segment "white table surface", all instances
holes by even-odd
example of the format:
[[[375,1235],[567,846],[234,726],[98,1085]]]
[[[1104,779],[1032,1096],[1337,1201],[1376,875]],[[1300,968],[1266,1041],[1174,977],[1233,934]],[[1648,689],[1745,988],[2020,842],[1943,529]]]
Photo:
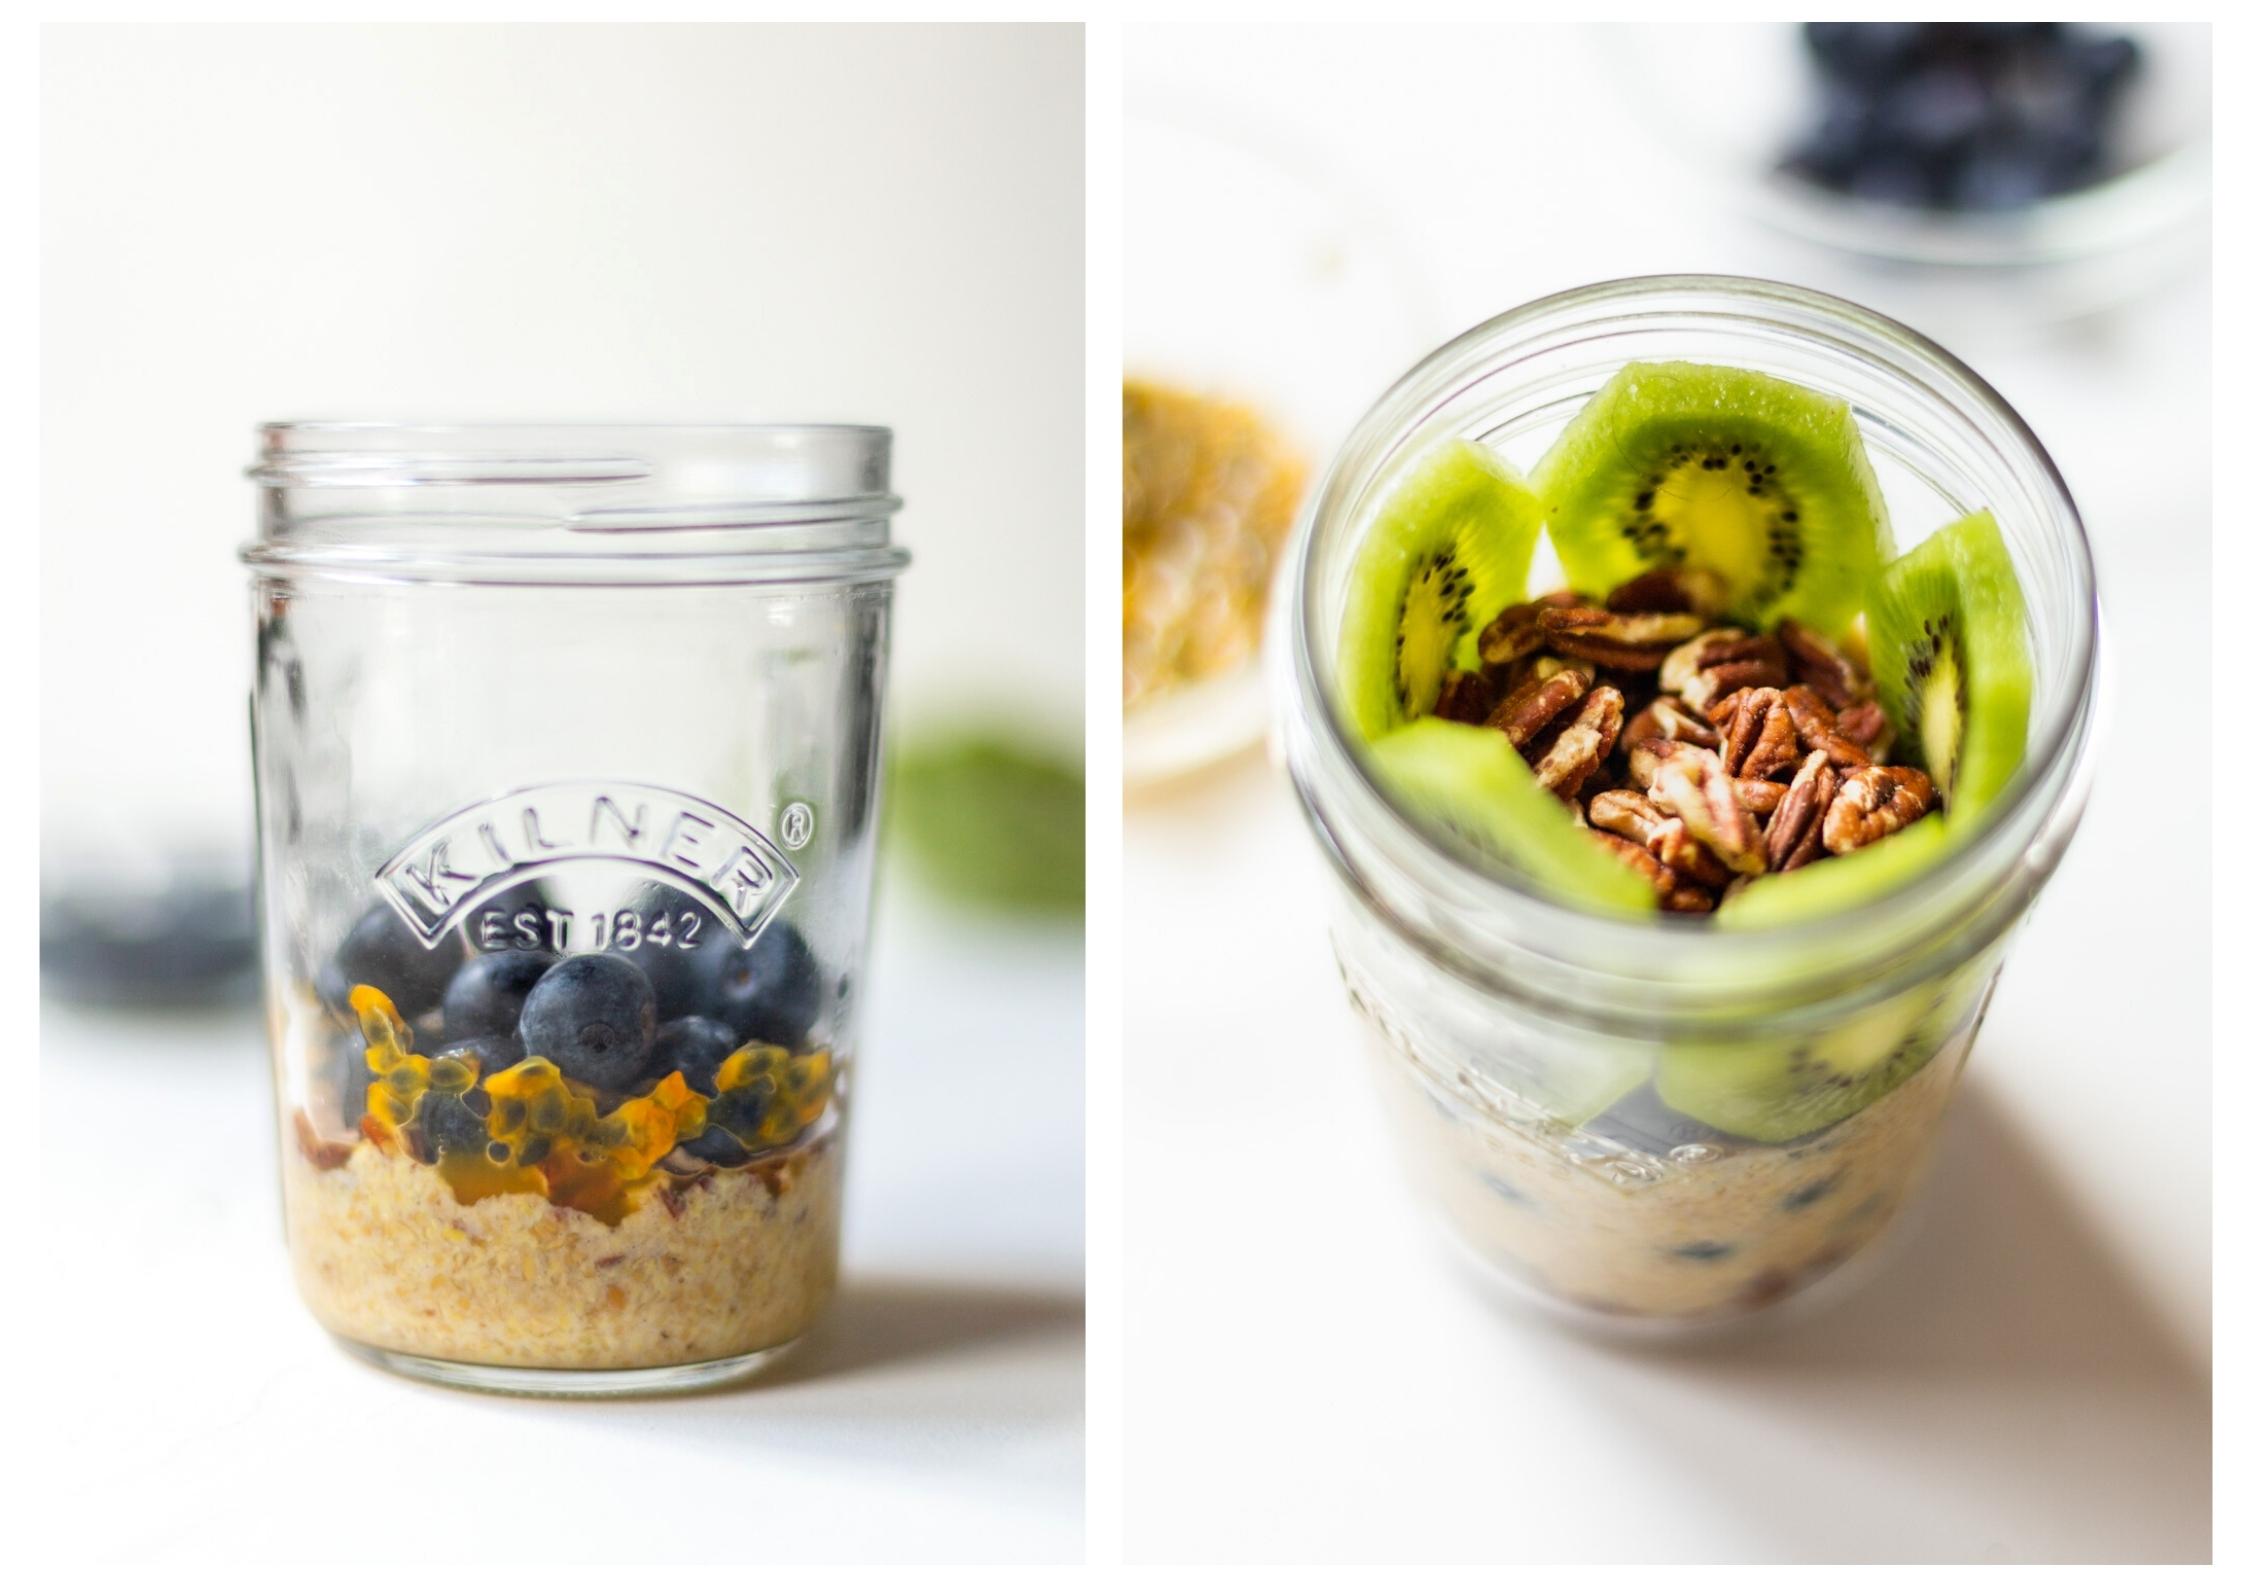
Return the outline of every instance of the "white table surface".
[[[40,1291],[56,1309],[31,1394],[48,1419],[38,1537],[69,1542],[72,1565],[222,1560],[235,1569],[345,1561],[380,1537],[402,1504],[395,1544],[426,1568],[629,1564],[658,1571],[861,1561],[1076,1561],[1083,1551],[1082,948],[1078,927],[1013,927],[935,912],[899,893],[878,922],[848,1171],[843,1286],[827,1319],[799,1351],[748,1387],[675,1400],[571,1403],[486,1396],[415,1384],[360,1364],[334,1347],[297,1302],[285,1267],[262,1025],[253,1014],[185,1023],[44,1009],[41,1117],[50,1193],[70,1222],[50,1221]]]
[[[1122,942],[1147,945],[1123,979],[1129,1187],[1124,1251],[1123,1533],[1132,1559],[1404,1563],[2205,1560],[2210,1550],[2209,792],[2166,748],[2201,739],[2208,716],[2208,284],[2202,276],[2128,312],[2046,337],[2000,329],[1952,343],[2020,407],[2068,474],[2101,557],[2110,706],[2092,806],[2064,865],[2016,942],[1947,1133],[1918,1228],[1853,1292],[1765,1332],[1678,1354],[1605,1345],[1514,1314],[1466,1281],[1401,1184],[1331,966],[1318,859],[1279,777],[1254,756],[1126,806]],[[1563,108],[1598,101],[1595,48],[1578,35],[1498,28],[1473,41],[1385,28],[1131,37],[1124,93],[1141,101],[1227,92],[1227,117],[1262,124],[1375,201],[1430,286],[1431,314],[1447,332],[1548,289],[1646,269],[1701,268],[1801,276],[1792,256],[1659,185],[1633,194],[1624,231],[1603,160],[1648,158],[1605,118]],[[1873,298],[1877,286],[1824,275],[1808,282]]]

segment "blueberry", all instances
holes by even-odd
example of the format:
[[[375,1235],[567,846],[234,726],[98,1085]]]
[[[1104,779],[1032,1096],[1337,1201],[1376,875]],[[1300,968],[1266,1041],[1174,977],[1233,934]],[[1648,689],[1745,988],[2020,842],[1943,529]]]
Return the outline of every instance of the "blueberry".
[[[483,952],[557,950],[563,945],[555,940],[557,930],[550,917],[552,902],[539,882],[533,881],[510,887],[467,914],[462,927],[471,945]]]
[[[558,955],[542,950],[507,950],[478,956],[468,961],[453,977],[444,994],[442,1005],[445,1036],[452,1040],[490,1034],[512,1035],[517,1028],[525,1000],[538,981],[558,962]]]
[[[749,1153],[733,1136],[721,1129],[711,1128],[691,1141],[681,1143],[686,1151],[712,1164],[726,1167],[735,1166],[747,1160]]]
[[[2061,59],[2074,76],[2100,98],[2108,98],[2137,73],[2141,64],[2141,51],[2133,40],[2123,35],[2093,36],[2072,28],[2065,36]]]
[[[715,1093],[717,1068],[741,1045],[730,1028],[715,1020],[700,1016],[687,1016],[664,1023],[658,1028],[647,1073],[659,1079],[675,1070],[682,1073],[688,1085],[706,1097]]]
[[[729,1027],[741,1042],[769,1042],[795,1049],[803,1045],[818,1014],[822,995],[819,965],[801,935],[785,921],[772,920],[750,947],[730,940],[712,949],[698,950],[694,956],[700,981],[696,1011]]]
[[[1960,65],[1941,65],[1913,74],[1898,84],[1884,105],[1882,119],[1901,143],[1924,153],[1940,153],[1965,143],[1987,123],[1992,103],[1988,89],[1973,71]]]
[[[1874,202],[1922,208],[1932,203],[1937,195],[1935,177],[1922,162],[1899,154],[1880,154],[1865,161],[1854,171],[1848,189],[1858,197]]]
[[[352,986],[368,983],[383,992],[406,1019],[435,1009],[466,954],[458,933],[448,933],[433,947],[425,946],[402,916],[384,902],[369,909],[356,923],[315,978],[316,991],[329,1009],[347,1021],[355,1021],[348,1000]]]
[[[714,923],[706,907],[668,887],[650,886],[637,893],[626,907],[636,915],[641,938],[635,947],[619,950],[647,976],[655,992],[659,1021],[670,1022],[695,1012],[697,968],[708,956],[721,952]],[[692,943],[683,941],[688,916],[699,922]],[[660,922],[667,922],[666,941],[656,942],[650,935]]]
[[[1731,1138],[1722,1131],[1673,1110],[1662,1102],[1654,1086],[1647,1084],[1629,1092],[1584,1127],[1585,1135],[1649,1155],[1663,1157],[1680,1146],[1727,1142]]]
[[[656,1031],[654,995],[645,975],[626,959],[602,953],[566,959],[541,977],[524,1003],[518,1031],[526,1054],[548,1058],[570,1078],[619,1092],[632,1089],[640,1078]]]
[[[2027,208],[2050,191],[2050,178],[2043,161],[2027,149],[2010,144],[1998,143],[1968,152],[1958,170],[1952,199],[1958,209],[1995,212],[2014,211]]]

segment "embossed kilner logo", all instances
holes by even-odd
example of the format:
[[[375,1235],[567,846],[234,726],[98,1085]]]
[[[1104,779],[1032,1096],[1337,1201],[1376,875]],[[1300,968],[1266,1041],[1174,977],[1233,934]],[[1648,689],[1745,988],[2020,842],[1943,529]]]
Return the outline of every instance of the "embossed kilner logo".
[[[781,847],[755,827],[707,800],[650,785],[590,781],[549,784],[510,792],[457,811],[420,832],[377,872],[377,886],[426,944],[433,945],[478,908],[517,884],[580,861],[625,862],[659,874],[665,884],[695,899],[743,942],[752,942],[801,878]]]

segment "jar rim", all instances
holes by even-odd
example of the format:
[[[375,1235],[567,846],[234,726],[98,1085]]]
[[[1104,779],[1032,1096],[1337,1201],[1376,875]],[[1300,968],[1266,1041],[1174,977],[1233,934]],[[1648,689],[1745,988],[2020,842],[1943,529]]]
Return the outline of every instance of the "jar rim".
[[[1372,904],[1432,962],[1515,997],[1535,997],[1534,973],[1555,967],[1599,975],[1654,946],[1677,959],[1677,983],[1721,965],[1794,966],[1806,986],[1805,958],[1819,957],[1834,995],[1860,982],[1864,965],[1845,950],[1870,910],[1974,926],[1945,947],[1944,960],[1959,962],[2008,929],[2057,858],[2086,798],[2087,743],[2094,725],[2099,620],[2092,552],[2080,515],[2054,461],[2018,412],[1969,366],[1928,337],[1869,308],[1810,289],[1752,277],[1674,274],[1613,279],[1544,296],[1495,315],[1426,355],[1375,400],[1335,453],[1304,506],[1288,555],[1274,651],[1282,724],[1307,742],[1288,745],[1293,783],[1321,847],[1362,903]],[[1637,309],[1657,299],[1673,315],[1759,304],[1812,319],[1785,326],[1861,357],[1883,346],[1948,381],[2014,442],[2037,477],[2052,525],[2065,540],[2068,595],[2086,610],[2049,702],[2056,729],[2030,738],[2029,753],[1988,814],[1933,864],[1857,909],[1762,931],[1718,931],[1704,918],[1608,915],[1577,907],[1444,843],[1409,814],[1372,772],[1340,716],[1331,671],[1332,635],[1319,627],[1310,582],[1312,554],[1347,529],[1397,456],[1411,450],[1425,406],[1471,375],[1475,359],[1523,331],[1585,309]],[[1429,933],[1391,905],[1348,850],[1345,802],[1379,821],[1375,843],[1454,888],[1459,908],[1516,922],[1543,954],[1530,966],[1494,966]],[[2018,855],[2005,909],[1989,912],[1990,856]],[[1301,763],[1303,747],[1342,778],[1340,799],[1319,799]],[[1936,396],[1921,375],[1890,360],[1890,373]],[[1577,942],[1572,953],[1551,948],[1564,935]],[[1724,990],[1737,992],[1740,976],[1723,975]],[[2035,837],[2056,831],[2058,842],[2037,844]]]
[[[894,574],[906,556],[889,543],[887,521],[903,504],[888,488],[893,432],[867,424],[598,421],[404,421],[325,418],[261,424],[259,456],[245,473],[261,490],[263,534],[242,555],[252,566],[326,571],[344,576],[477,581],[715,582],[878,578]]]

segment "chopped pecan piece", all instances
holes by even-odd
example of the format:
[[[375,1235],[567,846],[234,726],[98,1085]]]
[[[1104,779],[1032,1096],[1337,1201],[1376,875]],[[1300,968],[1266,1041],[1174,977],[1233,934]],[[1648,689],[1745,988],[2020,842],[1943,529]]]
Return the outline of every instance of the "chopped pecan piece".
[[[1554,721],[1562,711],[1582,700],[1591,687],[1590,674],[1583,669],[1568,667],[1541,678],[1531,675],[1494,706],[1485,722],[1503,731],[1515,747],[1524,747]]]
[[[1871,758],[1863,746],[1841,731],[1835,713],[1811,687],[1796,685],[1784,691],[1784,699],[1795,724],[1798,737],[1809,749],[1826,752],[1835,766],[1850,769],[1870,764]]]
[[[1534,654],[1544,646],[1544,636],[1537,619],[1546,609],[1570,607],[1581,604],[1581,598],[1570,591],[1560,591],[1504,608],[1479,636],[1477,643],[1483,663],[1490,667],[1501,667]]]
[[[1624,730],[1620,744],[1625,752],[1649,738],[1663,738],[1717,750],[1721,744],[1720,735],[1683,707],[1679,701],[1666,695],[1655,699],[1633,717]]]
[[[1628,753],[1628,770],[1631,784],[1640,791],[1648,789],[1660,766],[1672,757],[1698,757],[1714,760],[1711,752],[1698,746],[1680,743],[1671,739],[1651,738],[1632,746]]]
[[[1498,704],[1494,688],[1484,673],[1453,670],[1445,677],[1432,711],[1435,717],[1477,726],[1488,724]]]
[[[1822,834],[1825,847],[1834,855],[1851,852],[1903,828],[1926,814],[1933,805],[1934,787],[1928,775],[1913,768],[1894,766],[1868,766],[1853,771],[1838,791],[1827,814]]]
[[[1622,723],[1622,700],[1618,690],[1601,685],[1586,694],[1544,752],[1533,762],[1539,783],[1567,802],[1575,799],[1590,776],[1614,746]]]
[[[1711,755],[1703,753],[1669,756],[1657,766],[1647,794],[1655,806],[1681,819],[1686,830],[1734,872],[1759,874],[1767,866],[1762,830],[1738,800],[1735,784]]]
[[[1847,656],[1824,640],[1822,636],[1789,618],[1780,619],[1775,634],[1790,660],[1795,674],[1837,712],[1863,698],[1867,690],[1861,673]]]
[[[1827,751],[1815,750],[1803,762],[1768,823],[1765,834],[1770,869],[1781,872],[1796,869],[1823,855],[1822,827],[1839,788],[1839,774],[1833,770]]]
[[[1685,912],[1703,912],[1713,908],[1713,897],[1704,890],[1684,881],[1676,872],[1645,847],[1609,832],[1593,829],[1591,835],[1619,859],[1651,882],[1661,909]]]
[[[1772,638],[1750,635],[1739,629],[1709,630],[1670,651],[1658,670],[1662,690],[1680,696],[1684,704],[1705,716],[1713,705],[1741,688],[1782,687],[1786,680],[1783,649]]]
[[[1728,708],[1724,730],[1723,769],[1734,778],[1750,780],[1775,780],[1798,764],[1799,754],[1794,721],[1783,694],[1774,688],[1762,687],[1735,692],[1723,702]]]
[[[1614,613],[1665,612],[1692,612],[1710,620],[1721,612],[1727,598],[1724,579],[1713,571],[1684,567],[1656,568],[1622,584],[1610,593],[1605,604]]]

